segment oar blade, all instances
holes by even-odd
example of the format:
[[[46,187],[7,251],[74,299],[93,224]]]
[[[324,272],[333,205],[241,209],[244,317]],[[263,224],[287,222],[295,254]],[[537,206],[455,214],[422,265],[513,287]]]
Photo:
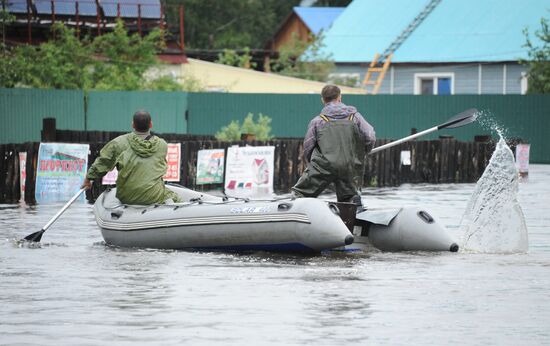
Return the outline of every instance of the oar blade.
[[[33,233],[25,237],[24,240],[30,241],[33,242],[40,242],[41,239],[43,234],[46,231],[43,229],[41,230]]]
[[[472,108],[458,114],[454,116],[445,123],[438,126],[438,129],[442,129],[446,128],[447,129],[460,127],[471,123],[475,121],[479,114],[479,110]]]

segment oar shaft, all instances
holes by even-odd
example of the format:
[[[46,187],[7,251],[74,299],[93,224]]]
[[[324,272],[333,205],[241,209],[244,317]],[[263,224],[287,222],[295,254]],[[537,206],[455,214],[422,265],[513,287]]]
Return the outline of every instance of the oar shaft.
[[[44,231],[46,231],[63,213],[86,189],[87,188],[82,188],[54,215],[42,229]]]
[[[438,126],[436,126],[431,128],[417,133],[401,139],[382,145],[375,148],[371,150],[369,154],[372,154],[382,150],[388,149],[389,148],[400,144],[411,140],[438,130]]]

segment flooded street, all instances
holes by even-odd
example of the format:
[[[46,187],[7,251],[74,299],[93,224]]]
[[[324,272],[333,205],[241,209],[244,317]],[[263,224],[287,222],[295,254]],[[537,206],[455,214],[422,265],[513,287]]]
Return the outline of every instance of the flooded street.
[[[538,345],[550,343],[550,165],[531,165],[529,180],[520,182],[518,199],[524,213],[529,237],[528,253],[509,254],[481,253],[325,253],[315,256],[304,256],[260,253],[248,254],[120,249],[105,246],[93,216],[91,204],[76,202],[45,234],[39,247],[19,246],[15,240],[39,230],[63,205],[1,205],[0,214],[0,345],[131,345],[139,344],[186,345],[341,345],[347,342],[377,345]],[[395,188],[368,189],[363,196],[365,206],[423,206],[439,219],[457,238],[461,238],[460,223],[475,184],[443,184],[439,185],[405,185]]]

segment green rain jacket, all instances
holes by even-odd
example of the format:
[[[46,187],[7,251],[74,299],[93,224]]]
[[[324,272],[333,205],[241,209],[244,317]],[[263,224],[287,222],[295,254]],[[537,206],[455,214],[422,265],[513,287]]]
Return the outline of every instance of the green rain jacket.
[[[134,133],[128,133],[114,139],[105,145],[100,152],[100,156],[95,161],[87,173],[87,179],[96,180],[101,178],[116,166],[118,172],[116,197],[124,204],[144,205],[161,204],[170,198],[175,202],[181,201],[178,195],[166,187],[163,180],[167,167],[166,157],[167,153],[167,143],[161,138],[154,136],[147,140]]]

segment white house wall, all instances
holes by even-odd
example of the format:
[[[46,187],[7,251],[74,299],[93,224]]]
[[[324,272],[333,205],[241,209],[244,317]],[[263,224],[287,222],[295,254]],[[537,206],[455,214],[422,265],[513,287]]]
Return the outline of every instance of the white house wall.
[[[379,90],[378,94],[414,94],[414,88],[415,74],[420,73],[454,73],[454,94],[503,94],[520,94],[522,73],[526,71],[526,67],[513,62],[505,63],[481,64],[481,81],[479,63],[467,63],[450,65],[422,66],[417,65],[411,66],[394,64],[390,65],[383,82]],[[337,64],[335,74],[343,74],[347,75],[358,74],[360,81],[363,81],[367,69],[367,65]],[[391,79],[393,75],[393,91],[391,87]],[[505,83],[503,78],[506,78]]]

